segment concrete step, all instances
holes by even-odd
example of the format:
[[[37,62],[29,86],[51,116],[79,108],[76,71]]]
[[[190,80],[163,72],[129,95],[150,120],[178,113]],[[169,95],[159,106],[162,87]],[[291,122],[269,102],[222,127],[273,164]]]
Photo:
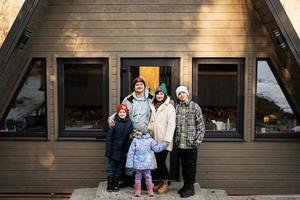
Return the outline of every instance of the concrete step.
[[[78,189],[74,190],[69,200],[94,200],[96,196],[96,193],[98,188],[80,188],[82,189]]]
[[[162,200],[171,200],[182,199],[179,194],[177,194],[178,189],[182,188],[183,183],[181,182],[172,182],[170,186],[169,187],[169,192],[166,194],[161,195],[157,194],[156,193],[154,197],[148,197],[146,191],[142,191],[142,196],[140,197],[134,197],[134,189],[129,187],[125,188],[123,188],[118,192],[107,192],[106,190],[107,182],[100,182],[94,200],[124,200],[137,199],[142,200],[140,199],[148,200],[146,199],[153,200],[159,199]],[[229,200],[227,194],[224,190],[206,189],[200,188],[200,186],[197,182],[194,186],[195,188],[195,195],[185,199],[190,200]]]

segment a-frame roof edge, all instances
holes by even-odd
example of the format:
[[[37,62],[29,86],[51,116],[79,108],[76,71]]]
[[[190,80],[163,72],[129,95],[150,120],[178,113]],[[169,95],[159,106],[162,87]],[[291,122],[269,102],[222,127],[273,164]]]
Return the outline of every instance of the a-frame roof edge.
[[[267,5],[275,20],[277,25],[281,32],[286,42],[299,66],[300,66],[300,41],[298,35],[295,30],[295,29],[286,13],[284,8],[279,0],[265,0],[266,4]]]
[[[4,41],[1,48],[0,49],[0,77],[2,73],[2,72],[5,68],[10,57],[15,48],[17,48],[18,42],[20,39],[26,27],[30,20],[30,19],[34,12],[40,0],[25,0],[25,1],[18,14]]]

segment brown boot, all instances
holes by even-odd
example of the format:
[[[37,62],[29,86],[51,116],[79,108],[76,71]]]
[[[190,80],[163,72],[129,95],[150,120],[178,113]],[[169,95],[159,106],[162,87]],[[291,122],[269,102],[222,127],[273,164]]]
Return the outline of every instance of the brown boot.
[[[154,185],[153,191],[156,192],[157,192],[159,188],[163,185],[163,180],[161,180],[159,184],[155,186]]]
[[[167,180],[162,180],[163,184],[161,186],[158,190],[157,192],[160,194],[163,194],[168,192],[168,180],[166,179]]]

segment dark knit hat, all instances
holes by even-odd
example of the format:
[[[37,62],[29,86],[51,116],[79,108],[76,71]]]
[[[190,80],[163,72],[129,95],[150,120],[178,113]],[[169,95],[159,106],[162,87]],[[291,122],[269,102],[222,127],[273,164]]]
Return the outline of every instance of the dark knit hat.
[[[159,92],[160,91],[164,93],[166,97],[167,95],[167,91],[166,84],[165,83],[161,83],[158,87],[155,92],[155,94]]]
[[[128,115],[128,109],[126,105],[124,104],[119,104],[117,107],[117,112],[119,112],[121,110],[125,110],[125,111]]]
[[[135,84],[139,82],[142,82],[144,85],[145,88],[146,86],[144,79],[140,77],[138,77],[133,80],[133,84],[132,85],[134,91]]]

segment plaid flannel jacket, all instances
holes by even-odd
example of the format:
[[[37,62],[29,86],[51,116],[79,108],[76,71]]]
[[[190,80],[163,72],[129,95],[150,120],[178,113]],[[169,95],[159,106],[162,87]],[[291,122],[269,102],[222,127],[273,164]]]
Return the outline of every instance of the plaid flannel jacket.
[[[188,102],[182,103],[182,102],[177,105],[176,106],[176,124],[175,143],[178,148],[185,149],[191,149],[198,148],[202,141],[204,137],[205,133],[205,129],[204,120],[203,118],[202,111],[198,104],[190,100]]]

